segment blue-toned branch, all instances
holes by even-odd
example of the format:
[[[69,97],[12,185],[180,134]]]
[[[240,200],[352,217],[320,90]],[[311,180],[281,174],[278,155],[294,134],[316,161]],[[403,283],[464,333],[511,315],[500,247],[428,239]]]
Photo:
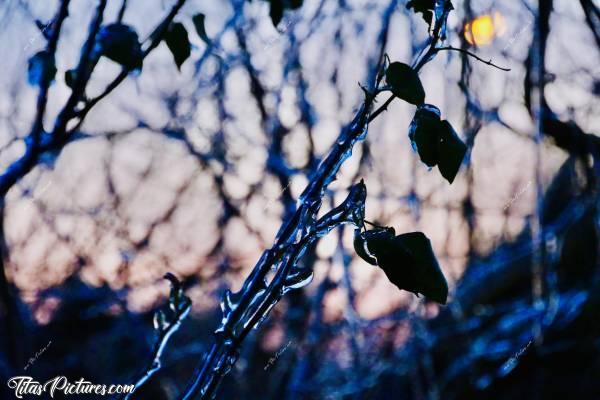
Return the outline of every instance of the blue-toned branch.
[[[122,399],[127,400],[131,398],[135,392],[157,372],[162,368],[161,357],[171,336],[178,330],[182,322],[188,315],[191,309],[191,300],[183,294],[183,289],[179,281],[174,275],[167,273],[164,277],[169,280],[171,284],[171,289],[169,299],[169,309],[165,311],[159,310],[155,313],[154,320],[154,326],[157,333],[158,334],[153,348],[151,359],[139,378],[135,382],[133,391],[123,396]]]

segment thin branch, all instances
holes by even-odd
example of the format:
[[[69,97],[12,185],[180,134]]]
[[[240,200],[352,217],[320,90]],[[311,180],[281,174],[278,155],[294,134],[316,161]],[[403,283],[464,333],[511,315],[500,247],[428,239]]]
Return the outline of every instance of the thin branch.
[[[158,46],[163,39],[168,27],[184,4],[186,0],[177,0],[166,17],[163,20],[155,29],[150,36],[150,42],[147,47],[142,53],[142,59],[144,59],[150,54],[152,50]],[[76,115],[79,119],[78,123],[69,131],[72,132],[79,128],[88,112],[100,101],[113,91],[127,77],[130,71],[128,68],[124,68],[119,74],[105,89],[100,95],[87,101],[85,105]]]
[[[124,400],[129,400],[136,390],[140,387],[162,368],[161,357],[171,336],[178,330],[182,322],[188,315],[191,309],[191,301],[183,295],[181,284],[178,279],[168,272],[164,278],[171,280],[171,293],[169,301],[170,310],[174,314],[169,321],[165,321],[165,326],[161,320],[165,315],[160,309],[155,317],[155,327],[158,332],[158,336],[153,348],[151,359],[143,373],[134,385],[134,390],[121,397]],[[157,315],[161,317],[157,324]]]
[[[393,93],[384,103],[383,105],[378,108],[378,109],[371,113],[368,120],[369,123],[373,121],[376,118],[383,112],[387,110],[387,108],[396,97]]]
[[[438,51],[437,44],[441,38],[442,32],[442,28],[446,23],[449,13],[453,9],[452,5],[449,1],[445,3],[443,13],[439,19],[436,19],[434,28],[431,37],[430,37],[426,46],[428,50],[421,57],[415,60],[413,69],[418,73],[424,65],[430,61],[431,61]],[[384,111],[386,111],[388,106],[396,97],[393,93],[386,101],[385,103],[372,113],[369,117],[368,122],[371,122]]]
[[[75,79],[70,97],[61,111],[56,120],[53,132],[53,141],[59,141],[63,135],[69,120],[73,117],[75,108],[77,104],[83,96],[85,89],[98,58],[91,55],[96,41],[96,37],[100,29],[107,0],[100,0],[98,4],[94,18],[90,25],[88,36],[83,47],[79,63],[76,70]]]
[[[465,49],[453,47],[452,46],[449,46],[445,47],[440,47],[435,49],[436,52],[443,51],[455,51],[466,54],[470,56],[483,63],[504,71],[512,71],[510,70],[512,69],[499,66],[493,63],[492,63],[491,59],[486,61],[475,54]]]
[[[118,14],[117,21],[118,22],[120,23],[123,20],[127,5],[127,0],[123,0],[122,3],[121,7]]]
[[[36,165],[40,154],[41,140],[43,129],[43,122],[48,96],[48,92],[50,84],[48,80],[44,79],[40,84],[40,89],[37,100],[36,109],[36,116],[31,130],[28,137],[30,140],[22,157],[13,162],[0,177],[0,203],[2,202],[10,188]],[[52,28],[46,49],[46,52],[54,58],[56,51],[62,25],[68,14],[68,8],[70,0],[62,1],[53,23]]]

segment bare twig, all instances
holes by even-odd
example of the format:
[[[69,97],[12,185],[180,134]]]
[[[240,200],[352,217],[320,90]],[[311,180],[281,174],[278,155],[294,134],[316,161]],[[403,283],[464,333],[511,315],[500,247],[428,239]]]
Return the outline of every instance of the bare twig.
[[[25,152],[22,157],[13,162],[0,177],[0,202],[3,202],[7,192],[13,185],[33,168],[37,164],[41,148],[41,139],[43,131],[43,118],[45,114],[46,106],[48,98],[48,90],[51,82],[45,79],[41,83],[36,105],[36,114],[34,122],[29,135],[29,140]],[[61,3],[53,24],[49,39],[47,44],[46,51],[50,56],[54,57],[56,51],[62,25],[68,14],[68,7],[71,0],[64,0]]]
[[[191,309],[191,301],[183,295],[181,284],[177,278],[170,273],[166,273],[165,278],[170,280],[171,284],[171,294],[169,300],[170,312],[173,314],[169,321],[163,320],[164,314],[160,309],[155,316],[155,328],[158,332],[158,336],[154,345],[150,362],[134,385],[134,390],[124,395],[123,400],[129,400],[134,392],[153,376],[157,372],[162,368],[161,359],[163,353],[170,338],[179,328],[182,322],[188,315]],[[162,317],[157,320],[158,316]]]
[[[493,63],[492,63],[491,59],[486,61],[475,54],[465,49],[453,47],[451,46],[447,46],[445,47],[440,47],[436,48],[436,52],[443,51],[455,51],[463,53],[474,58],[483,63],[504,71],[508,71],[507,72],[511,70],[510,68],[501,67]]]
[[[90,25],[88,36],[82,50],[82,52],[75,76],[76,76],[70,96],[57,118],[55,124],[52,134],[54,143],[58,141],[64,134],[68,121],[73,117],[75,108],[77,104],[81,99],[84,94],[85,89],[97,60],[92,60],[91,58],[97,35],[100,29],[107,0],[100,0],[98,4],[94,18]]]
[[[166,32],[169,26],[181,8],[184,4],[186,0],[177,0],[166,17],[161,21],[150,36],[148,46],[142,51],[142,59],[144,59],[150,54],[153,49],[157,47],[163,39]],[[78,123],[74,127],[70,132],[76,131],[81,125],[88,112],[100,101],[107,96],[126,79],[131,69],[124,67],[117,77],[109,84],[100,95],[88,100],[82,109],[78,111],[76,115],[79,119]]]
[[[122,22],[127,6],[127,0],[122,0],[122,4],[117,17],[117,22]]]

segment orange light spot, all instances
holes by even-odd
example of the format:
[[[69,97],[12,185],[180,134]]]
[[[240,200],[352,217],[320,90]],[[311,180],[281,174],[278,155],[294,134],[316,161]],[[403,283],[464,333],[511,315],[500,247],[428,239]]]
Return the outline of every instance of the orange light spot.
[[[472,45],[483,46],[491,44],[495,38],[503,35],[506,29],[504,18],[500,13],[497,12],[492,15],[484,15],[477,17],[471,21],[466,23],[464,27],[464,35],[468,43]]]

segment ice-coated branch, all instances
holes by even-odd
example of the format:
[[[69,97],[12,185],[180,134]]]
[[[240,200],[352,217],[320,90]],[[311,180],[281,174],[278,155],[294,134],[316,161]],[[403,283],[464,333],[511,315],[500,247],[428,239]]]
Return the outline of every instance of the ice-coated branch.
[[[326,214],[330,219],[317,223],[314,218],[320,209],[323,194],[328,185],[332,182],[344,161],[350,156],[354,144],[365,137],[368,116],[374,101],[374,95],[368,95],[352,123],[344,129],[328,156],[321,164],[315,176],[300,197],[297,210],[289,221],[280,229],[274,246],[263,253],[257,264],[239,292],[234,294],[228,292],[222,302],[223,317],[221,325],[216,331],[216,341],[208,355],[204,364],[200,367],[182,398],[193,399],[199,394],[204,398],[211,398],[217,385],[236,360],[239,346],[251,328],[265,316],[284,294],[276,292],[283,287],[283,283],[288,279],[288,289],[299,288],[309,283],[312,278],[312,271],[291,271],[309,244],[335,227],[335,221],[342,221],[343,213],[339,215]],[[268,287],[265,278],[270,270],[278,271]]]
[[[288,291],[303,287],[312,281],[312,271],[307,269],[298,267],[298,263],[308,248],[317,240],[322,237],[341,224],[352,224],[356,226],[361,226],[363,221],[366,196],[366,189],[363,180],[351,188],[345,201],[311,224],[311,228],[297,241],[284,245],[285,249],[277,252],[275,261],[277,268],[275,276],[268,285],[264,277],[261,285],[242,314],[243,318],[239,325],[231,324],[233,314],[240,306],[242,297],[238,294],[226,293],[221,304],[223,315],[222,323],[217,332],[217,341],[206,359],[214,360],[215,366],[207,372],[205,363],[201,370],[197,380],[193,381],[183,398],[190,399],[199,394],[204,398],[211,396],[222,378],[226,374],[237,359],[238,347],[250,331],[258,326],[265,319],[269,312]]]
[[[274,246],[263,253],[257,264],[239,292],[234,294],[227,292],[222,302],[223,320],[216,332],[216,341],[201,367],[197,371],[182,398],[192,399],[199,395],[203,398],[211,398],[219,382],[236,361],[239,346],[251,328],[264,318],[285,292],[284,286],[289,290],[301,287],[309,283],[312,278],[312,271],[296,271],[292,268],[303,254],[309,244],[335,227],[335,221],[342,221],[344,213],[338,215],[326,214],[331,219],[315,221],[315,217],[320,209],[323,194],[327,187],[334,179],[344,161],[350,156],[354,144],[366,136],[367,120],[376,95],[367,95],[363,104],[351,124],[345,128],[307,187],[300,197],[297,209],[291,219],[280,229]],[[268,287],[265,278],[270,270],[278,271]]]
[[[48,90],[52,79],[41,79],[39,83],[39,91],[37,103],[36,116],[30,132],[25,140],[26,146],[24,154],[19,158],[12,162],[4,172],[0,174],[0,202],[4,199],[8,191],[37,165],[43,153],[59,150],[66,145],[74,133],[79,129],[90,110],[124,81],[132,69],[124,66],[121,72],[98,96],[84,101],[82,108],[77,108],[84,98],[85,89],[98,59],[93,50],[102,21],[107,0],[99,0],[94,16],[90,23],[87,37],[83,46],[76,72],[71,94],[55,121],[53,129],[48,134],[44,130],[43,123],[48,95]],[[53,22],[44,56],[53,61],[49,65],[55,69],[54,59],[63,22],[67,17],[70,0],[62,0]],[[148,56],[164,38],[166,30],[187,0],[176,0],[169,12],[157,26],[142,53],[142,59]]]
[[[267,317],[268,313],[287,291],[305,286],[312,280],[312,271],[306,271],[295,267],[309,245],[338,225],[348,217],[342,210],[344,205],[352,204],[352,197],[364,187],[362,182],[352,189],[348,199],[340,207],[336,208],[317,221],[316,216],[320,210],[323,196],[330,183],[334,180],[341,166],[350,155],[355,144],[366,137],[368,125],[376,96],[384,90],[382,84],[386,62],[384,54],[390,17],[396,5],[396,1],[392,1],[384,12],[382,28],[378,38],[381,49],[368,80],[368,86],[364,88],[365,98],[352,121],[342,131],[327,156],[321,163],[300,197],[295,212],[280,228],[273,246],[264,252],[239,292],[235,293],[227,292],[221,302],[223,316],[220,326],[215,330],[216,341],[194,374],[181,399],[190,400],[195,398],[212,399],[220,382],[237,360],[241,344],[248,333]],[[275,275],[270,282],[266,282],[269,271],[275,271]],[[441,18],[446,19],[448,12],[444,12]],[[430,56],[423,65],[432,58]]]
[[[134,384],[134,390],[128,393],[121,398],[127,400],[131,398],[133,394],[157,372],[162,368],[161,357],[171,336],[178,330],[182,322],[188,315],[191,309],[191,300],[183,294],[183,289],[178,279],[172,273],[167,273],[164,278],[169,280],[171,284],[171,289],[169,299],[169,309],[164,311],[159,309],[154,316],[154,326],[157,333],[157,337],[153,349],[151,359],[148,364]]]

